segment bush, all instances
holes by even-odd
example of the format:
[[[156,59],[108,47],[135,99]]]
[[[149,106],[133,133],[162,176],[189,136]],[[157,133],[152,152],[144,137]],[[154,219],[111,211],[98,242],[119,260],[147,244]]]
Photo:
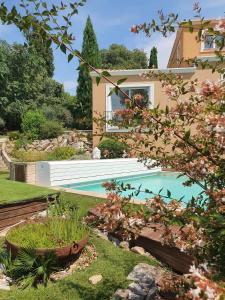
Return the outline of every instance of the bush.
[[[46,120],[45,122],[41,124],[40,129],[39,138],[42,139],[46,139],[55,138],[62,134],[63,133],[63,129],[62,125],[58,122],[54,120]]]
[[[14,141],[19,139],[21,135],[19,131],[10,131],[12,132],[8,132],[8,134],[7,134],[9,138],[10,141]]]
[[[98,147],[101,151],[102,158],[121,158],[123,155],[125,150],[127,152],[129,148],[128,147],[126,144],[119,141],[115,139],[104,139],[98,146]]]
[[[13,158],[14,158],[19,161],[24,162],[30,162],[39,161],[48,160],[48,153],[46,152],[34,150],[24,151],[26,150],[15,150],[17,149],[13,150],[11,154]]]
[[[48,154],[48,160],[65,160],[70,159],[76,154],[76,150],[73,147],[67,146],[63,147],[58,147],[53,150],[53,151]]]
[[[5,128],[5,123],[4,118],[3,120],[0,116],[0,132],[2,132]]]
[[[39,139],[41,130],[41,125],[46,122],[46,119],[43,113],[39,111],[28,111],[23,115],[21,127],[23,131],[27,136],[30,140]]]
[[[16,150],[20,149],[24,147],[31,142],[26,135],[22,134],[20,134],[19,137],[15,142],[14,147]]]

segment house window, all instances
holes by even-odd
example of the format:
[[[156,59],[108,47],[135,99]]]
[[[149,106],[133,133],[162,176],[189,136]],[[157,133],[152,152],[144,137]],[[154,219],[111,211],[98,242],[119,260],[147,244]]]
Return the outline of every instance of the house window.
[[[106,120],[108,121],[112,120],[117,122],[121,121],[120,117],[119,117],[115,114],[117,111],[125,108],[125,102],[126,98],[124,94],[123,93],[119,91],[118,95],[114,93],[112,95],[108,96],[113,87],[108,87],[106,93],[107,93],[106,112]],[[143,97],[143,101],[142,99],[143,106],[153,107],[153,86],[148,84],[149,85],[145,85],[141,84],[143,85],[125,86],[121,87],[122,92],[123,91],[131,98],[138,94],[142,95]],[[107,130],[112,130],[116,131],[119,130],[118,127],[107,124]]]
[[[213,49],[217,49],[220,48],[223,42],[224,38],[223,36],[215,36],[217,37],[210,35],[205,35],[204,40],[204,44],[203,48],[204,48],[203,50]]]

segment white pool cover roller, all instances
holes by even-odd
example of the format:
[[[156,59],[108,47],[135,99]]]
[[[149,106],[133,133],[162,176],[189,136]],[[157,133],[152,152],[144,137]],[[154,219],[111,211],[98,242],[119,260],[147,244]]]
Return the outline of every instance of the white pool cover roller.
[[[128,158],[124,159],[113,159],[91,160],[58,161],[45,161],[37,162],[36,169],[36,180],[38,184],[45,186],[58,186],[66,184],[86,182],[91,181],[105,179],[116,178],[118,177],[147,174],[161,170],[160,168],[156,168],[149,170],[145,165],[134,158]]]

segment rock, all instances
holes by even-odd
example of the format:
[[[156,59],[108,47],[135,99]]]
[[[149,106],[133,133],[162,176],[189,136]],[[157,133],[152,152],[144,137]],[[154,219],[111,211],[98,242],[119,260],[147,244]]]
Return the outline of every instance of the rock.
[[[156,286],[154,287],[152,287],[149,291],[145,299],[146,300],[151,300],[155,299],[156,294],[158,290]]]
[[[40,147],[44,150],[50,145],[50,141],[48,140],[43,140],[42,142],[41,140]]]
[[[129,290],[138,295],[142,296],[146,296],[148,292],[148,290],[143,289],[138,283],[132,282],[133,283],[129,284],[129,287],[128,285]]]
[[[133,247],[131,249],[132,252],[142,255],[145,255],[145,251],[144,248],[137,246]]]
[[[131,291],[129,291],[129,294],[128,299],[131,300],[144,300],[144,296],[138,295],[134,293]]]
[[[116,238],[109,234],[108,236],[108,240],[110,240],[114,245],[118,246],[120,243],[119,239]]]
[[[152,285],[157,284],[160,280],[165,274],[165,272],[162,268],[154,266],[144,263],[139,263],[139,264],[135,266],[132,272],[128,275],[127,279],[132,281],[144,284]]]
[[[115,293],[111,298],[111,300],[125,300],[129,299],[129,290],[126,290],[118,289]]]
[[[11,280],[10,278],[3,275],[3,276],[0,280],[0,290],[5,290],[9,291],[10,289],[10,284]]]
[[[61,136],[60,135],[57,139],[59,144],[60,143],[63,141],[63,137]]]
[[[94,275],[89,278],[89,282],[94,285],[95,285],[102,281],[103,278],[101,274],[97,275]]]
[[[45,210],[38,213],[39,218],[40,217],[47,217],[47,211]]]
[[[120,242],[119,247],[126,250],[129,250],[129,243],[125,241],[121,241],[123,242]]]
[[[105,240],[109,240],[108,239],[107,235],[100,231],[100,230],[96,228],[92,230],[94,231],[94,233],[99,237]]]

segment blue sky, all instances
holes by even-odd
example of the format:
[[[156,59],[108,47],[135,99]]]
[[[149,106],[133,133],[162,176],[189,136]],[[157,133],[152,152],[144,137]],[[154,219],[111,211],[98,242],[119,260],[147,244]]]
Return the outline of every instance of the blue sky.
[[[150,47],[157,46],[159,54],[158,53],[159,67],[166,67],[167,62],[174,39],[174,34],[166,39],[156,35],[150,38],[146,38],[143,34],[135,35],[130,32],[130,27],[134,24],[139,24],[157,17],[157,11],[161,9],[166,13],[170,12],[174,12],[179,14],[180,19],[189,18],[193,18],[192,6],[194,1],[190,0],[87,0],[86,5],[79,9],[79,14],[73,18],[73,32],[76,38],[74,44],[74,48],[80,50],[81,48],[83,32],[87,16],[90,15],[97,37],[98,43],[100,48],[107,48],[110,44],[115,43],[123,44],[130,49],[137,48],[144,49],[149,56]],[[74,60],[68,64],[66,56],[58,50],[54,49],[55,69],[55,73],[54,78],[64,84],[65,90],[73,94],[76,92],[77,70],[78,61]],[[224,17],[225,5],[225,0],[202,0],[200,3],[202,7],[202,12],[205,17],[210,18],[217,18]],[[5,40],[10,43],[17,42],[23,42],[23,37],[19,31],[13,26],[4,26],[0,25],[0,39]],[[18,0],[4,0],[5,4],[10,6],[18,3]],[[47,2],[52,3],[52,0],[47,0]],[[70,2],[66,0],[62,2]]]

